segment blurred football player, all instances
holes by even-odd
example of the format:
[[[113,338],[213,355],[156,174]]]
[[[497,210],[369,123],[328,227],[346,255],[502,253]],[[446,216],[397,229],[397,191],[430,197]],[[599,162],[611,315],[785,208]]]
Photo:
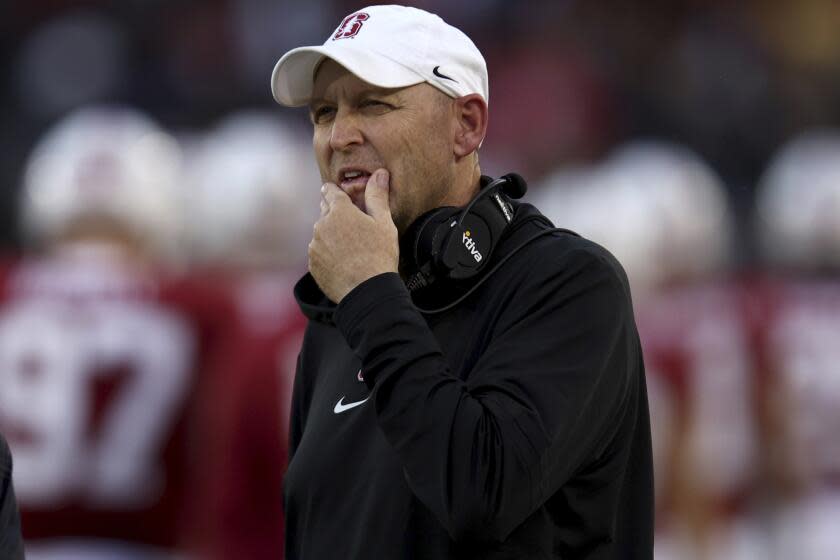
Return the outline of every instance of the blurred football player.
[[[173,258],[178,255],[178,202],[176,193],[181,177],[180,151],[174,139],[144,114],[125,107],[93,107],[75,111],[50,129],[33,151],[26,166],[21,207],[23,229],[32,249],[29,256],[0,271],[0,428],[7,436],[16,464],[14,479],[29,559],[168,558],[180,551],[199,500],[193,488],[194,473],[202,469],[203,450],[194,448],[195,410],[224,354],[232,311],[210,289],[172,273]]]
[[[757,200],[755,226],[767,271],[761,295],[762,306],[758,321],[761,369],[768,380],[763,394],[767,421],[765,462],[768,466],[767,488],[774,511],[772,530],[776,558],[804,558],[810,560],[836,558],[840,540],[840,450],[840,294],[840,130],[808,131],[781,148],[762,178]]]
[[[637,321],[645,355],[654,450],[657,516],[656,558],[738,558],[740,541],[752,539],[751,530],[732,529],[745,515],[754,478],[755,446],[751,391],[751,369],[748,341],[741,311],[745,304],[739,284],[727,274],[733,225],[726,194],[719,178],[697,155],[683,147],[663,142],[637,141],[621,147],[600,164],[588,169],[559,173],[548,181],[539,204],[549,217],[606,246],[623,262],[633,289]]]
[[[213,488],[223,487],[201,525],[210,529],[200,537],[204,555],[215,558],[277,558],[283,549],[282,478],[286,468],[289,406],[293,373],[305,323],[291,292],[295,281],[305,270],[304,257],[312,226],[318,217],[318,173],[308,154],[308,141],[276,116],[256,111],[244,111],[227,116],[194,147],[189,167],[186,221],[192,266],[231,292],[243,327],[236,341],[235,364],[228,368],[234,375],[219,379],[220,391],[204,423],[214,427],[209,445],[221,460],[201,473],[210,494]]]
[[[658,270],[654,273],[654,296],[639,304],[638,322],[653,385],[664,385],[674,401],[670,456],[672,462],[666,475],[662,514],[663,541],[677,542],[675,557],[686,557],[686,546],[698,558],[750,558],[755,547],[760,547],[760,535],[755,528],[753,504],[756,475],[756,421],[753,394],[754,380],[745,310],[750,302],[740,281],[730,271],[734,224],[723,183],[700,157],[684,147],[662,142],[635,142],[617,151],[608,161],[608,173],[618,181],[634,184],[639,192],[647,192],[656,229],[651,265]]]

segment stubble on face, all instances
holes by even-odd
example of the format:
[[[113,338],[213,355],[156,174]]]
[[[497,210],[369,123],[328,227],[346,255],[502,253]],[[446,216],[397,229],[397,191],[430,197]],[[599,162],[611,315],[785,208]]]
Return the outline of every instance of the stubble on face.
[[[392,217],[400,235],[423,213],[444,204],[455,176],[455,165],[452,148],[452,99],[426,83],[393,90],[387,90],[367,84],[331,60],[326,60],[316,73],[315,96],[320,100],[312,104],[314,129],[313,144],[323,180],[336,182],[336,175],[341,166],[356,163],[387,168],[391,178],[390,205]],[[341,134],[353,139],[353,142],[335,142],[335,126],[341,127]],[[316,118],[325,102],[328,118],[320,121]],[[386,103],[381,107],[368,108],[370,100]],[[350,196],[364,197],[358,188]]]
[[[401,184],[392,214],[396,226],[401,235],[422,213],[444,205],[454,179],[454,164],[451,145],[449,113],[451,109],[451,99],[427,84],[422,84],[417,87],[418,104],[424,107],[426,112],[421,122],[416,124],[400,136],[402,143],[399,150],[405,155],[402,159],[403,165]]]

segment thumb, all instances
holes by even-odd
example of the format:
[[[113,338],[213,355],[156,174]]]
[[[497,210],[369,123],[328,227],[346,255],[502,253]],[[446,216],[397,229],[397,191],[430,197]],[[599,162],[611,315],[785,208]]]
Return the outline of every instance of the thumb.
[[[386,220],[392,220],[389,204],[390,179],[388,170],[380,167],[370,178],[366,186],[364,195],[365,201],[366,213],[372,217],[375,221]]]

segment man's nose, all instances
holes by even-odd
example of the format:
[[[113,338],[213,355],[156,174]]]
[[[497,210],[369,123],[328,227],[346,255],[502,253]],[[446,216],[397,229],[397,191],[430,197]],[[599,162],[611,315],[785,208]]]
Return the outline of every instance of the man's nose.
[[[330,139],[330,146],[333,151],[343,151],[353,145],[363,143],[363,136],[358,121],[357,116],[349,112],[340,109],[337,112],[333,121]]]

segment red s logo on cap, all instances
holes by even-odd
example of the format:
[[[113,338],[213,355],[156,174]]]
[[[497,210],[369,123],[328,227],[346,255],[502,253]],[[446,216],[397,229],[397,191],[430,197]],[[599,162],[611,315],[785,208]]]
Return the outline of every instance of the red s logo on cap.
[[[369,16],[367,13],[359,12],[346,17],[341,24],[333,38],[333,40],[348,38],[351,38],[357,35],[361,29],[364,21],[369,20]]]

